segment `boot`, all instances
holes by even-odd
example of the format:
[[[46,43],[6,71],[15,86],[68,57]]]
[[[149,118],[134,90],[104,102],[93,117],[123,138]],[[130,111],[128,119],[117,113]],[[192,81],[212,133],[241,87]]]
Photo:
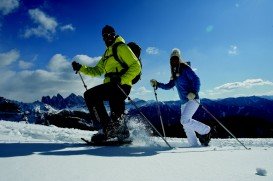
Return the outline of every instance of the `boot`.
[[[208,146],[211,139],[211,130],[208,134],[202,135],[198,135],[199,140],[202,146]]]
[[[91,138],[91,141],[94,142],[103,142],[107,140],[107,136],[104,132],[103,129],[101,129],[97,132],[99,133],[94,134]]]
[[[117,137],[119,141],[123,141],[129,138],[130,137],[130,133],[128,128],[125,122],[122,126],[120,126]]]
[[[114,138],[116,138],[116,136],[119,141],[122,141],[128,138],[129,138],[130,135],[129,130],[126,124],[125,119],[125,115],[122,114],[119,118],[116,118],[113,114],[111,122],[108,124],[107,128],[107,137]]]

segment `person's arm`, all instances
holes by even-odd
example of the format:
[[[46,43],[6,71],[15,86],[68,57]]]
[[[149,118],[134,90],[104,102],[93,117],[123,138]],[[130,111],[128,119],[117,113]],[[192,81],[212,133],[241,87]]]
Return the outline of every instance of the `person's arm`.
[[[100,76],[105,73],[104,69],[104,65],[103,58],[101,59],[100,60],[95,67],[91,67],[84,65],[83,64],[79,71],[87,75],[89,75],[93,77],[97,77]]]
[[[168,90],[174,87],[175,85],[175,81],[172,79],[166,84],[158,82],[157,83],[157,87],[165,90]]]

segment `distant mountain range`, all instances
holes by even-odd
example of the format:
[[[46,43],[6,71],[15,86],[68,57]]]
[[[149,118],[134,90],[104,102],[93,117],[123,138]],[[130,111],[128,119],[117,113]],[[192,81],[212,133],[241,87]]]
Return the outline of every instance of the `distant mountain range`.
[[[0,97],[0,120],[18,121],[23,121],[31,123],[50,125],[52,124],[61,127],[76,128],[80,129],[93,130],[98,128],[98,124],[89,119],[89,115],[83,97],[72,94],[65,98],[64,98],[59,94],[52,97],[47,96],[43,97],[41,101],[36,101],[32,103],[24,103],[10,100]],[[273,96],[265,96],[259,97],[253,96],[251,97],[247,97],[229,98],[216,100],[202,99],[201,104],[207,108],[210,112],[238,137],[273,137]],[[167,136],[180,137],[185,137],[180,121],[180,101],[167,101],[165,102],[159,102],[159,105],[164,123]],[[142,112],[160,132],[161,128],[157,108],[157,102],[153,101],[146,101],[139,99],[135,99],[134,102]],[[224,138],[229,137],[226,131],[222,129],[216,121],[212,119],[210,115],[204,111],[200,106],[194,117],[196,119],[210,125],[214,131],[214,137]],[[143,120],[138,111],[133,105],[128,102],[126,104],[127,113],[129,120]],[[110,107],[105,103],[108,111]]]
[[[47,104],[51,106],[56,109],[61,109],[77,107],[85,107],[85,102],[83,97],[81,96],[76,96],[76,95],[72,93],[67,98],[63,98],[60,94],[57,94],[57,96],[53,96],[51,99],[50,96],[46,96],[42,97],[41,103]]]
[[[273,100],[266,99],[259,97],[253,96],[249,97],[229,98],[216,100],[202,99],[200,103],[238,137],[273,137]],[[165,128],[166,134],[171,136],[178,137],[185,137],[182,126],[180,124],[180,105],[179,101],[169,101],[167,102],[159,102],[163,121],[165,122]],[[229,136],[225,130],[205,111],[200,106],[195,115],[194,114],[194,119],[199,120],[211,126],[215,130],[214,135],[216,137],[225,138]],[[146,117],[154,123],[159,130],[161,130],[159,118],[157,114],[157,103],[151,103],[141,107],[141,110]],[[136,115],[138,111],[136,110],[131,110],[129,115]]]

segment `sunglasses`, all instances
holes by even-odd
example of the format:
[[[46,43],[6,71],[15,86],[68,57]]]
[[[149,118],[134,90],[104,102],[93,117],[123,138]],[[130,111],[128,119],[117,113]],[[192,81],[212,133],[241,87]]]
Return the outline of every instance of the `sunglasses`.
[[[113,37],[114,35],[114,33],[104,33],[103,35],[102,33],[103,39],[108,39],[109,37]]]

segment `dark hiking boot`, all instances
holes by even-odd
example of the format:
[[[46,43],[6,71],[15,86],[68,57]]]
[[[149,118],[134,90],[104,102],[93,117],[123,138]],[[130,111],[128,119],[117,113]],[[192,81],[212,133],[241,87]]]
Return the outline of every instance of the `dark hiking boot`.
[[[103,142],[107,140],[107,136],[103,131],[102,129],[98,131],[99,132],[95,134],[91,137],[91,141],[94,142]]]
[[[115,118],[108,124],[107,129],[107,137],[112,138],[118,138],[119,141],[122,141],[128,138],[129,138],[130,135],[129,130],[126,124],[125,120],[125,116],[123,115],[122,114],[119,118],[115,119]]]
[[[117,137],[119,141],[123,141],[128,139],[130,137],[130,133],[128,128],[126,124],[124,124],[124,125],[120,127],[118,133]]]
[[[199,140],[202,146],[209,146],[209,143],[211,139],[211,132],[207,133],[209,134],[202,135],[198,135]]]

